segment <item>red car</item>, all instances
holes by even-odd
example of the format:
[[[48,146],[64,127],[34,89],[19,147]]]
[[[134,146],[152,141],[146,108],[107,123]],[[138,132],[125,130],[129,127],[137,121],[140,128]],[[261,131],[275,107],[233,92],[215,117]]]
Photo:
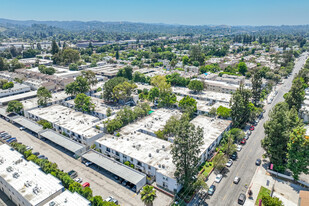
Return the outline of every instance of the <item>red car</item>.
[[[252,131],[254,130],[254,126],[252,125],[249,130]]]
[[[90,187],[90,184],[87,182],[85,182],[82,186],[83,188],[87,187]]]
[[[246,143],[246,139],[244,137],[241,142],[241,144],[245,144]]]

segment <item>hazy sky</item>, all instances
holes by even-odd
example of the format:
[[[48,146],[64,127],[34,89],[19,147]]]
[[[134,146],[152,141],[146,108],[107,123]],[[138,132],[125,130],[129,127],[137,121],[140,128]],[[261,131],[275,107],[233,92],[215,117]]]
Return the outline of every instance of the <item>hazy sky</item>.
[[[108,0],[13,0],[0,0],[0,18],[5,18],[19,20],[77,20],[88,21],[92,20],[107,21],[123,21],[153,23],[184,24],[195,25],[207,25],[211,24],[216,25],[222,24],[231,25],[276,25],[309,24],[309,0]]]

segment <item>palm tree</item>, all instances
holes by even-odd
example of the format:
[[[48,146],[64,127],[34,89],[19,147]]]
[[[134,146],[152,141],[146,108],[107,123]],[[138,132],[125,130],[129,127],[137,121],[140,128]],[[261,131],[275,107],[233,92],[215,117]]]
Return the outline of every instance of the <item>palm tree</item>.
[[[153,204],[154,199],[158,196],[156,196],[156,191],[153,186],[147,185],[145,186],[144,186],[141,192],[141,199],[144,203],[147,206],[152,206]]]

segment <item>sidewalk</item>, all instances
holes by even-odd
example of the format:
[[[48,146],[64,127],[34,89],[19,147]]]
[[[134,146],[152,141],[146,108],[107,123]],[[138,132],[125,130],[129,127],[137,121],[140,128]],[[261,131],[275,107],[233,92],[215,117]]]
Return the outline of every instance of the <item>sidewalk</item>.
[[[287,181],[282,180],[270,175],[265,169],[262,165],[258,167],[250,184],[249,189],[251,188],[253,194],[251,199],[247,198],[246,203],[243,205],[250,206],[251,206],[255,204],[259,191],[261,187],[262,186],[270,190],[272,190],[273,185],[274,187],[274,192],[273,196],[275,196],[279,198],[283,202],[285,206],[297,206],[299,194],[300,189],[301,190],[307,190],[298,185],[296,185]]]

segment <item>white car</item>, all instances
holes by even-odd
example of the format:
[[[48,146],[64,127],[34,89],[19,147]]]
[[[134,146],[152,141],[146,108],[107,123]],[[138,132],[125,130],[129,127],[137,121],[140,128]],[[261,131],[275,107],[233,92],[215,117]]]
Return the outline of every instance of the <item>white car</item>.
[[[238,145],[236,150],[238,151],[236,152],[240,152],[242,150],[242,146],[240,145]]]
[[[29,146],[28,147],[27,145],[26,150],[33,150],[33,147]]]
[[[83,179],[82,181],[82,178],[77,178],[73,180],[77,182],[79,183],[82,183]]]
[[[229,160],[226,164],[227,167],[231,167],[232,163],[233,165],[233,161],[234,160],[230,159]]]
[[[93,165],[93,163],[89,161],[90,162],[86,162],[85,164],[86,166],[90,166],[92,163]]]
[[[223,175],[222,174],[218,174],[215,179],[215,180],[216,183],[220,183],[221,179],[222,181]]]
[[[26,129],[25,128],[25,126],[24,128],[23,126],[19,128],[21,131]]]

